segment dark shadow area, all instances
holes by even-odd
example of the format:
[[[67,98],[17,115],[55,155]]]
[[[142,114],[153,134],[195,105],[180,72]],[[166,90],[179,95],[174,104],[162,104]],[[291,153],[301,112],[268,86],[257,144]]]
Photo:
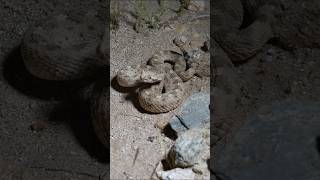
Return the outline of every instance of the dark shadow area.
[[[96,124],[96,132],[95,134],[99,136],[102,141],[102,145],[103,143],[105,148],[106,147],[110,148],[110,103],[111,105],[110,98],[110,81],[109,83],[110,78],[109,74],[110,70],[108,66],[104,68],[103,74],[95,83],[92,91],[93,91],[90,104],[90,111],[92,120],[96,120],[91,124]],[[110,156],[109,151],[108,152],[107,156]],[[103,77],[107,77],[107,79],[105,78]]]
[[[60,121],[62,120],[68,124],[72,131],[74,135],[82,147],[87,151],[89,155],[97,160],[102,163],[110,163],[109,148],[104,146],[96,135],[94,127],[92,122],[91,109],[91,103],[93,98],[93,94],[97,93],[97,88],[100,88],[100,85],[102,85],[101,81],[106,84],[108,83],[106,79],[109,79],[105,72],[110,72],[103,68],[102,67],[98,74],[96,74],[95,81],[91,81],[91,83],[86,83],[91,86],[82,86],[82,88],[67,100],[61,102],[61,105],[56,107],[55,111],[52,112],[50,118],[51,121]],[[108,105],[106,112],[109,112],[110,108]]]
[[[207,159],[206,164],[207,162],[207,166],[210,172],[213,172],[212,168],[210,164],[210,159]]]
[[[274,38],[269,39],[266,43],[266,44],[270,44],[277,47],[281,49],[289,52],[293,52],[294,48],[290,47],[283,43],[277,38],[274,37]],[[259,53],[255,54],[249,57],[245,60],[241,61],[237,61],[233,62],[234,66],[236,67],[240,67],[240,66],[245,64],[249,61],[246,60],[254,59],[260,54],[257,54]]]
[[[3,65],[4,69],[3,71],[3,75],[6,81],[13,87],[22,93],[29,96],[38,98],[46,100],[53,99],[60,100],[69,98],[70,94],[74,94],[73,92],[86,85],[88,80],[61,81],[51,81],[39,79],[28,72],[24,64],[20,51],[20,46],[12,50],[12,51],[6,58]]]
[[[243,14],[243,20],[241,25],[239,29],[240,30],[242,30],[246,28],[252,23],[254,22],[254,20],[252,16],[250,14],[247,9],[244,9]]]
[[[213,173],[213,174],[216,178],[218,180],[230,180],[232,179],[222,173],[214,172]]]
[[[105,163],[110,163],[109,155],[109,151],[99,140],[95,133],[93,125],[91,121],[91,118],[89,104],[79,100],[75,99],[71,101],[64,101],[58,106],[55,109],[50,115],[49,120],[53,122],[59,122],[63,121],[69,126],[77,140],[83,148],[87,151],[89,155],[96,159],[100,162]]]
[[[209,158],[206,162],[207,164],[208,169],[210,172],[210,177],[213,176],[217,179],[217,178],[213,170],[213,167],[211,167],[210,160]],[[210,179],[212,179],[211,177]]]
[[[165,171],[173,169],[171,168],[169,162],[165,159],[161,160],[161,161],[163,168],[164,172]]]
[[[266,43],[269,44],[270,44],[280,48],[286,51],[292,52],[294,48],[290,47],[286,44],[280,41],[281,40],[275,37],[273,38],[272,38]]]
[[[20,51],[20,47],[17,47],[5,58],[3,75],[6,81],[13,87],[25,95],[38,98],[45,100],[60,100],[61,102],[51,114],[48,120],[55,122],[66,122],[70,127],[81,146],[85,148],[90,155],[99,161],[105,163],[109,163],[109,150],[102,145],[95,133],[91,120],[89,104],[90,94],[90,89],[87,87],[94,82],[97,76],[101,76],[101,71],[99,71],[90,77],[84,79],[71,81],[52,81],[39,79],[28,72],[24,64]]]
[[[177,134],[172,128],[170,125],[171,124],[167,124],[163,130],[162,131],[166,136],[172,140],[176,140],[178,138]]]
[[[232,63],[235,67],[239,68],[237,67],[240,67],[248,62],[248,60],[253,59],[258,56],[256,55],[258,54],[253,54],[255,55],[250,56],[245,59],[241,61],[233,61]]]
[[[317,137],[316,138],[316,147],[318,151],[318,152],[320,156],[320,136],[319,136]]]

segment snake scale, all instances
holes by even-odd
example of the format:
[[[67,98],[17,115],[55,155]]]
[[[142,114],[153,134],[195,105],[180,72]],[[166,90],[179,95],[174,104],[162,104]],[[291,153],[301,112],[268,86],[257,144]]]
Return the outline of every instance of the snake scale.
[[[185,96],[185,90],[183,84],[183,82],[171,68],[170,65],[164,64],[159,67],[154,67],[148,65],[144,67],[139,66],[134,68],[130,67],[126,68],[122,70],[118,73],[118,82],[124,82],[128,83],[125,86],[131,87],[127,85],[138,85],[141,83],[151,83],[150,87],[140,89],[139,92],[138,99],[141,107],[145,110],[152,113],[167,112],[177,108],[177,106],[181,104],[182,101]],[[124,83],[120,83],[123,87]]]
[[[182,103],[189,93],[188,94],[188,89],[183,82],[187,81],[195,75],[199,74],[198,72],[197,66],[201,60],[209,61],[209,54],[200,53],[200,47],[195,49],[191,48],[186,48],[188,44],[185,40],[185,37],[177,37],[174,41],[177,46],[180,47],[183,54],[168,50],[158,51],[150,58],[146,65],[130,66],[126,67],[118,72],[117,77],[118,84],[124,87],[133,87],[145,84],[150,84],[150,86],[139,89],[138,99],[141,107],[145,110],[152,113],[164,113],[175,109]],[[205,68],[209,71],[209,65]],[[192,63],[195,58],[197,62]]]

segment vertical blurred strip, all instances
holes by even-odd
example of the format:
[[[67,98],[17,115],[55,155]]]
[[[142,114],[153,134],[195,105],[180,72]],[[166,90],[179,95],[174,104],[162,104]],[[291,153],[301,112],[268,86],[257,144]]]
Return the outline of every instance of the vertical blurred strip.
[[[214,123],[213,110],[213,104],[214,98],[213,93],[215,80],[214,76],[215,70],[214,72],[215,66],[215,64],[213,58],[214,54],[213,49],[213,38],[212,40],[214,30],[213,23],[214,19],[213,18],[214,2],[212,1],[210,1],[210,46],[209,50],[210,54],[210,159],[209,163],[210,175],[210,179],[214,179],[215,180],[215,177],[213,173],[213,166],[212,168],[213,162],[213,157],[212,157],[214,153],[213,145],[213,140],[215,139],[211,137],[213,137],[213,127]]]

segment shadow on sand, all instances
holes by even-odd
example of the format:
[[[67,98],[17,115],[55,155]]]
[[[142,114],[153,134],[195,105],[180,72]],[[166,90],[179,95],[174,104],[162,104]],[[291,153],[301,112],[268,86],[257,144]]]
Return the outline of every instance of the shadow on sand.
[[[49,118],[52,121],[61,121],[67,124],[73,132],[73,133],[82,147],[86,149],[89,154],[100,162],[109,163],[109,150],[102,145],[95,134],[93,126],[91,122],[89,103],[80,98],[76,92],[81,89],[87,86],[90,80],[92,84],[92,79],[72,81],[49,81],[40,79],[29,73],[24,65],[20,51],[20,47],[16,47],[6,58],[3,67],[4,67],[3,74],[6,81],[13,87],[20,92],[28,96],[38,98],[44,100],[59,100],[60,104],[54,109]]]

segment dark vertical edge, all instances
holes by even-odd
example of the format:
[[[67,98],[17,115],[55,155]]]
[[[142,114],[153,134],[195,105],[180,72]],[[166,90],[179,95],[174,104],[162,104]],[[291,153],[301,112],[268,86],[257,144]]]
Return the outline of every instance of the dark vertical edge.
[[[104,72],[108,86],[107,87],[107,101],[110,102],[105,104],[107,104],[107,115],[105,116],[109,117],[109,121],[110,119],[110,104],[111,104],[110,99],[110,88],[111,84],[110,79],[110,22],[110,13],[111,15],[110,8],[110,1],[112,0],[105,0],[106,6],[106,19],[105,23],[106,29],[104,37],[104,41],[106,41],[105,57],[104,57],[106,61],[105,64],[106,64],[105,67]],[[108,162],[105,173],[103,178],[100,178],[104,180],[110,179],[110,166],[111,166],[110,162],[110,123],[108,123],[108,135],[109,137],[106,139],[108,139],[107,143],[109,148],[107,153],[109,162]]]
[[[214,98],[213,94],[214,90],[214,68],[215,66],[213,56],[214,52],[213,51],[213,28],[213,6],[214,4],[212,0],[210,0],[210,50],[209,48],[210,56],[210,137],[213,137],[213,126],[214,122],[213,109],[213,104]],[[210,179],[214,179],[213,171],[212,168],[213,170],[212,164],[213,166],[213,159],[212,155],[214,154],[213,151],[213,138],[210,138],[210,158],[208,166],[210,170]]]
[[[107,15],[107,19],[106,32],[105,37],[108,43],[107,54],[107,61],[106,72],[107,76],[108,90],[109,88],[107,98],[109,102],[107,109],[108,107],[109,121],[110,119],[110,103],[111,105],[110,98],[110,88],[111,84],[110,79],[110,22],[110,13],[111,15],[110,8],[110,1],[112,0],[106,0]],[[108,157],[109,161],[108,166],[109,166],[106,172],[107,172],[107,176],[105,177],[109,177],[106,179],[110,179],[110,165],[111,167],[110,160],[110,122],[109,125],[109,139],[108,144],[109,150],[108,154],[109,158]]]

